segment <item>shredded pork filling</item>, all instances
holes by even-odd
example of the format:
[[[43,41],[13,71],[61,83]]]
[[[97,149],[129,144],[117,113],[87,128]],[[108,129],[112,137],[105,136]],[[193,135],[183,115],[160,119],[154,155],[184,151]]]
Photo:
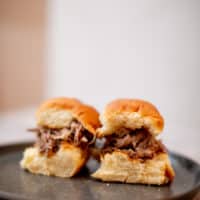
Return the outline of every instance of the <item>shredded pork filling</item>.
[[[43,153],[47,155],[51,155],[53,153],[57,152],[62,142],[67,142],[74,145],[82,148],[86,148],[89,145],[93,143],[95,139],[93,135],[86,130],[81,123],[75,120],[74,120],[68,125],[70,126],[60,129],[53,129],[42,127],[38,127],[33,129],[29,129],[29,131],[35,132],[37,135],[37,140],[36,144],[39,148],[40,149],[40,153]]]
[[[115,150],[119,150],[128,154],[129,157],[134,158],[138,158],[145,159],[152,158],[157,154],[162,152],[166,152],[166,148],[165,147],[162,143],[161,141],[155,139],[147,130],[142,129],[140,130],[131,131],[129,130],[125,130],[121,131],[122,135],[116,134],[114,134],[110,136],[107,136],[107,139],[103,149],[103,153],[110,153],[114,151]]]

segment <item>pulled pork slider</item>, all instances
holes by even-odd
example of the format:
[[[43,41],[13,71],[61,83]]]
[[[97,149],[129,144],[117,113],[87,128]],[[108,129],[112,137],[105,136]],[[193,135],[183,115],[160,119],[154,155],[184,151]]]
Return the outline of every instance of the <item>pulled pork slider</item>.
[[[102,127],[97,130],[99,138],[105,137],[106,141],[104,146],[101,151],[101,166],[92,176],[95,178],[105,181],[111,181],[132,183],[151,184],[159,185],[166,184],[172,181],[174,177],[174,172],[169,160],[167,152],[164,146],[160,141],[156,139],[156,136],[160,134],[164,126],[164,120],[155,106],[148,102],[142,100],[128,99],[118,99],[107,105],[103,113],[100,117]]]
[[[48,101],[41,105],[36,114],[37,123],[37,127],[28,131],[34,132],[37,136],[37,141],[33,147],[30,147],[25,150],[23,158],[20,164],[22,168],[26,169],[31,172],[36,174],[51,175],[62,177],[70,177],[76,174],[83,167],[86,162],[88,158],[88,150],[90,145],[93,145],[96,137],[96,128],[98,128],[100,124],[99,119],[99,114],[93,107],[83,104],[79,100],[71,98],[56,98]]]

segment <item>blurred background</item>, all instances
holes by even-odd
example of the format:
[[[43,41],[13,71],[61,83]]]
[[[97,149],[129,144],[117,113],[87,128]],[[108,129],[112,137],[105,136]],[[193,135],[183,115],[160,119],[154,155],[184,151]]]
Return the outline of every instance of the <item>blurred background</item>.
[[[32,140],[35,136],[26,132],[27,128],[34,127],[34,112],[38,105],[47,98],[58,96],[67,96],[76,97],[94,106],[101,112],[106,103],[118,97],[139,98],[148,100],[157,106],[165,118],[166,125],[162,137],[167,146],[171,149],[187,155],[200,162],[200,150],[199,146],[200,136],[200,81],[199,77],[200,73],[200,11],[200,0],[173,0],[165,1],[155,0],[149,1],[123,0],[103,0],[99,1],[87,0],[83,1],[79,0],[48,0],[20,0],[16,1],[10,0],[0,0],[0,124],[1,128],[0,139],[0,144],[4,144],[22,141]]]

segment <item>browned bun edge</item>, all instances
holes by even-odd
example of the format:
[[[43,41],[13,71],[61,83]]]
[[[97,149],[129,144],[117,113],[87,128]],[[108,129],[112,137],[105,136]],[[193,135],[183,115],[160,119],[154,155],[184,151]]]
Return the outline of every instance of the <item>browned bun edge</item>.
[[[164,121],[163,118],[156,107],[151,103],[147,101],[139,99],[116,99],[108,104],[105,109],[107,113],[114,112],[135,112],[142,114],[142,116],[149,116],[153,118],[157,118],[160,121],[161,125],[164,125]]]
[[[59,98],[54,98],[46,100],[45,102],[40,105],[37,111],[36,115],[40,115],[40,113],[53,108],[53,109],[68,110],[72,110],[72,109],[80,104],[82,104],[81,101],[75,98],[61,97],[57,97]]]
[[[75,98],[72,98],[63,97],[59,98],[56,98],[48,100],[41,105],[37,111],[36,114],[37,121],[39,125],[45,126],[49,128],[61,128],[66,125],[66,120],[68,120],[70,114],[73,118],[74,118],[80,122],[81,122],[85,129],[94,134],[96,134],[96,130],[99,126],[100,128],[99,114],[97,110],[93,107],[85,104],[83,103],[79,100]],[[55,115],[54,119],[49,120],[52,116],[54,113]]]
[[[73,110],[73,112],[78,121],[80,121],[84,127],[86,129],[90,132],[94,134],[96,134],[96,129],[100,127],[99,114],[97,110],[93,107],[89,105],[83,104],[82,104],[78,106]]]
[[[102,125],[102,127],[98,130],[99,134],[99,137],[106,136],[104,135],[109,135],[117,131],[117,128],[126,128],[130,129],[147,128],[152,134],[156,136],[157,135],[163,130],[164,126],[164,120],[162,116],[156,107],[151,103],[147,101],[139,99],[116,99],[111,102],[105,107],[104,111],[101,115],[100,118]]]

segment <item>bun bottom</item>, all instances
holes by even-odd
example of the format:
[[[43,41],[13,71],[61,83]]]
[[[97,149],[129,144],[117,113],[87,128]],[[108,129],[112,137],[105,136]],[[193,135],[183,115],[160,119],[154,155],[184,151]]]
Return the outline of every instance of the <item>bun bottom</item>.
[[[135,183],[148,184],[159,185],[166,184],[172,181],[174,177],[174,173],[173,168],[172,169],[167,153],[161,153],[156,156],[152,159],[143,160],[139,159],[133,159],[129,158],[127,154],[119,151],[113,151],[115,152],[105,154],[101,158],[101,165],[99,169],[91,176],[95,178],[103,181],[116,182]]]
[[[79,148],[69,144],[63,144],[65,145],[61,145],[60,149],[53,155],[49,157],[48,157],[44,155],[40,154],[38,147],[30,147],[26,149],[25,149],[23,158],[20,163],[21,167],[35,174],[40,174],[50,176],[67,177],[71,177],[78,173],[85,163],[86,163],[88,156],[86,152]]]

